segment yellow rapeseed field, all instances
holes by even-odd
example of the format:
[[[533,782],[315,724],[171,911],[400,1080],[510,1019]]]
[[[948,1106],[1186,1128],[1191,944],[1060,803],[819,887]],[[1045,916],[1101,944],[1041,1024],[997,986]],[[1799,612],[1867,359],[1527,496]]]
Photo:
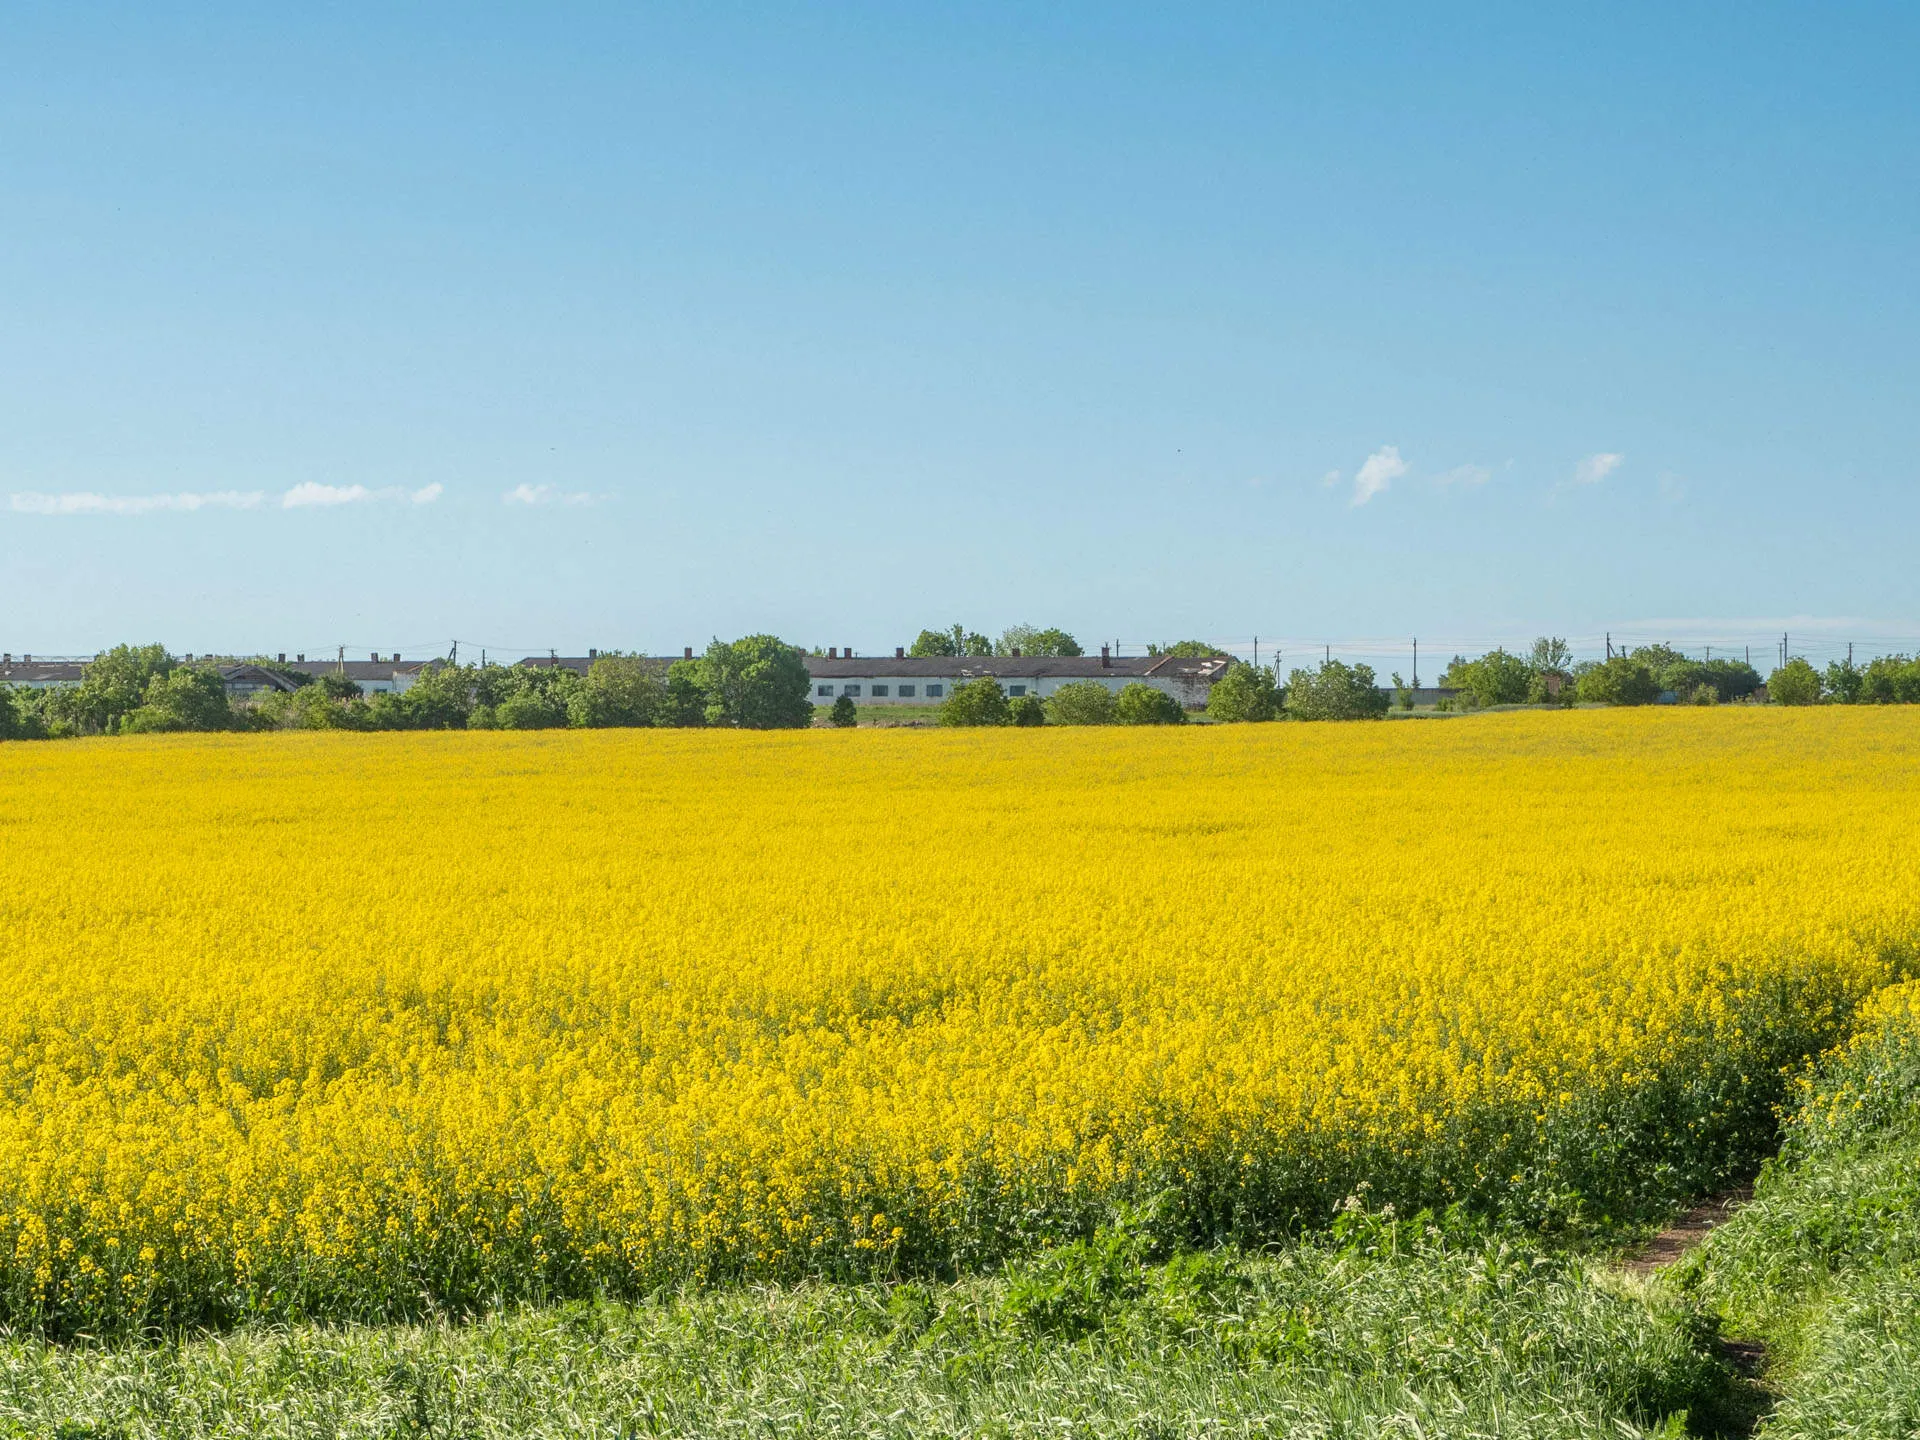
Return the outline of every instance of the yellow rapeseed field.
[[[1377,1201],[1464,1202],[1548,1222],[1624,1214],[1711,1181],[1763,1142],[1784,1065],[1838,1037],[1862,997],[1920,966],[1920,713],[1870,708],[1513,714],[1449,722],[1125,730],[288,734],[0,744],[0,1320],[64,1331],[249,1315],[383,1315],[754,1274],[866,1274],[967,1267],[1134,1204],[1192,1235],[1253,1235],[1323,1218],[1363,1180]]]

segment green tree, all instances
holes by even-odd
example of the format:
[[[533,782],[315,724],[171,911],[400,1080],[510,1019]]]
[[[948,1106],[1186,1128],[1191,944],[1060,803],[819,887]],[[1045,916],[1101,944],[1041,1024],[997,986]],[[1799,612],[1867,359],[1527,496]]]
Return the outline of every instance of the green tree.
[[[856,705],[851,696],[842,693],[834,702],[830,709],[830,720],[833,727],[848,728],[856,725],[858,718]]]
[[[1875,657],[1861,672],[1858,702],[1875,704],[1920,703],[1920,657],[1910,658],[1899,655]]]
[[[1654,703],[1662,688],[1649,666],[1622,653],[1606,661],[1587,664],[1579,668],[1576,684],[1578,697],[1582,702],[1616,705],[1642,705]]]
[[[656,725],[666,703],[665,688],[657,665],[639,656],[601,655],[593,661],[582,683],[567,698],[568,723],[579,728],[636,727]]]
[[[1290,672],[1284,704],[1288,714],[1303,720],[1346,720],[1383,718],[1389,709],[1390,697],[1376,686],[1373,669],[1364,663],[1351,666],[1330,659],[1316,670],[1296,669]]]
[[[1126,725],[1174,725],[1186,723],[1186,714],[1179,701],[1167,693],[1147,684],[1136,682],[1127,685],[1120,691],[1115,704],[1115,717],[1118,723]]]
[[[169,674],[175,665],[162,644],[140,646],[119,645],[96,656],[85,668],[80,685],[49,692],[41,704],[51,726],[63,733],[90,734],[113,733],[124,717],[144,704],[148,686],[155,677]]]
[[[1024,656],[1061,657],[1077,657],[1083,654],[1082,648],[1071,634],[1057,628],[1040,629],[1026,624],[1012,626],[1004,632],[994,652],[1001,656],[1009,656],[1017,652]]]
[[[1009,706],[1012,724],[1018,727],[1031,727],[1042,726],[1047,723],[1047,715],[1045,706],[1038,696],[1025,695],[1011,699]]]
[[[1148,644],[1149,656],[1168,656],[1180,658],[1227,658],[1228,652],[1201,640],[1185,640],[1164,645]]]
[[[44,728],[27,692],[8,685],[0,684],[0,740],[33,739],[44,737]]]
[[[1484,706],[1525,703],[1536,673],[1526,660],[1498,648],[1470,661],[1456,655],[1442,676],[1440,683],[1443,688],[1453,688],[1470,694],[1475,705]]]
[[[233,726],[233,715],[221,675],[211,666],[177,666],[162,674],[155,674],[148,683],[143,703],[123,717],[120,729],[132,733],[176,731],[212,731],[228,729]]]
[[[1072,681],[1061,686],[1044,702],[1049,722],[1056,725],[1102,725],[1114,723],[1116,703],[1114,693],[1105,685],[1096,680]]]
[[[494,720],[499,729],[532,730],[559,728],[568,725],[569,715],[568,708],[556,692],[556,688],[526,684],[517,689],[494,708]]]
[[[1849,660],[1830,662],[1826,668],[1823,683],[1825,691],[1835,703],[1852,704],[1860,702],[1865,680],[1865,672]]]
[[[1535,672],[1569,674],[1573,663],[1572,649],[1563,637],[1541,636],[1534,640],[1525,661]]]
[[[1818,703],[1822,697],[1820,677],[1809,662],[1799,657],[1793,657],[1784,665],[1774,670],[1767,680],[1768,696],[1771,703],[1790,706],[1804,706]]]
[[[1272,669],[1235,662],[1230,664],[1226,672],[1212,687],[1206,711],[1208,718],[1216,722],[1231,723],[1271,721],[1279,714],[1279,698]]]
[[[663,707],[655,724],[677,728],[693,728],[705,725],[707,701],[701,680],[701,661],[683,660],[673,662],[668,668]]]
[[[998,682],[990,676],[984,676],[955,687],[941,706],[939,717],[942,726],[1001,726],[1011,724],[1012,716],[1008,701]]]
[[[951,632],[923,629],[908,650],[910,656],[922,658],[949,657],[958,655],[956,634],[962,634],[961,627],[955,626]]]
[[[705,716],[708,724],[758,729],[805,727],[813,719],[812,684],[802,651],[773,636],[759,633],[730,642],[712,641],[699,664],[699,684],[706,697]]]

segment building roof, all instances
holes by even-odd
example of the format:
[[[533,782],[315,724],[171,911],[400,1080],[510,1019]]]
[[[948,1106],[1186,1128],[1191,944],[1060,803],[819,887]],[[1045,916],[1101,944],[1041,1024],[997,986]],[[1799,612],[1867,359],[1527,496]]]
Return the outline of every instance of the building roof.
[[[1118,657],[1104,663],[1100,656],[1060,657],[878,657],[830,658],[811,656],[804,657],[809,673],[817,679],[978,677],[1095,679],[1100,678],[1175,678],[1194,681],[1215,679],[1226,670],[1227,659],[1207,657]]]
[[[53,684],[79,684],[87,662],[73,661],[32,661],[14,660],[0,662],[0,684],[44,685]]]

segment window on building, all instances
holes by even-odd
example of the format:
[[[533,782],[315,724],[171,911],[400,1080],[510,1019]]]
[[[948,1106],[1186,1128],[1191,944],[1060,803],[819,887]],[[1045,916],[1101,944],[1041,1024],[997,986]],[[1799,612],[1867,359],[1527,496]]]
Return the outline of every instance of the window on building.
[[[875,684],[872,688],[871,694],[875,698],[888,698],[888,686],[884,684]]]
[[[1008,686],[1008,692],[1011,697],[1021,697],[1025,695],[1027,691],[1027,687],[1022,684],[1016,684]]]
[[[898,687],[898,694],[899,698],[915,698],[916,694],[916,686],[913,684],[903,684]]]
[[[928,698],[941,698],[944,693],[944,685],[935,683],[927,686],[927,694]]]
[[[842,695],[858,698],[861,694],[861,686],[856,683],[850,683],[842,686]]]
[[[834,692],[831,684],[823,684],[816,687],[816,696],[823,698],[832,698]]]

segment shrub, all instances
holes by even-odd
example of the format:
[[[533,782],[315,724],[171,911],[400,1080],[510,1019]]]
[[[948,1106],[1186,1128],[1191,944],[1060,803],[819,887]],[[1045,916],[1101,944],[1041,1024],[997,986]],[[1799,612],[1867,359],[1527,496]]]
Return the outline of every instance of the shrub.
[[[1384,716],[1389,706],[1389,695],[1376,688],[1373,668],[1364,664],[1350,665],[1330,660],[1316,670],[1294,669],[1289,676],[1285,704],[1286,712],[1302,720],[1331,720],[1376,719]]]
[[[1116,702],[1113,692],[1099,681],[1085,680],[1062,685],[1045,703],[1048,721],[1056,725],[1100,725],[1114,723]]]
[[[1115,701],[1115,717],[1118,723],[1128,725],[1164,725],[1185,724],[1187,716],[1179,701],[1164,692],[1143,683],[1135,682],[1124,687]]]
[[[857,708],[851,696],[842,693],[834,702],[830,710],[830,723],[837,728],[848,728],[857,725]]]
[[[698,664],[697,681],[706,698],[705,717],[708,724],[746,728],[793,728],[813,723],[812,681],[801,652],[772,635],[750,635],[729,643],[714,639]]]
[[[1477,706],[1525,703],[1536,672],[1527,661],[1499,648],[1470,661],[1456,655],[1441,678],[1441,687],[1457,689],[1472,695]]]
[[[1013,725],[1021,727],[1033,727],[1042,726],[1048,722],[1044,702],[1036,696],[1028,695],[1015,698],[1010,703],[1010,711]]]
[[[1012,715],[1008,701],[998,682],[992,676],[984,676],[956,687],[940,708],[940,724],[947,726],[1003,726],[1011,723]]]
[[[1648,664],[1624,655],[1616,655],[1609,660],[1584,666],[1579,673],[1577,684],[1578,699],[1586,702],[1616,705],[1643,705],[1653,703],[1661,692],[1659,683]]]
[[[1809,662],[1798,656],[1772,672],[1767,683],[1770,703],[1791,706],[1803,706],[1819,703],[1822,691],[1820,677]]]
[[[1279,713],[1279,702],[1273,672],[1268,668],[1234,663],[1214,685],[1209,696],[1207,711],[1208,718],[1216,722],[1231,723],[1270,721]]]
[[[233,716],[220,673],[211,667],[177,667],[149,679],[143,704],[125,715],[120,728],[131,733],[175,731],[211,731],[232,728]]]

